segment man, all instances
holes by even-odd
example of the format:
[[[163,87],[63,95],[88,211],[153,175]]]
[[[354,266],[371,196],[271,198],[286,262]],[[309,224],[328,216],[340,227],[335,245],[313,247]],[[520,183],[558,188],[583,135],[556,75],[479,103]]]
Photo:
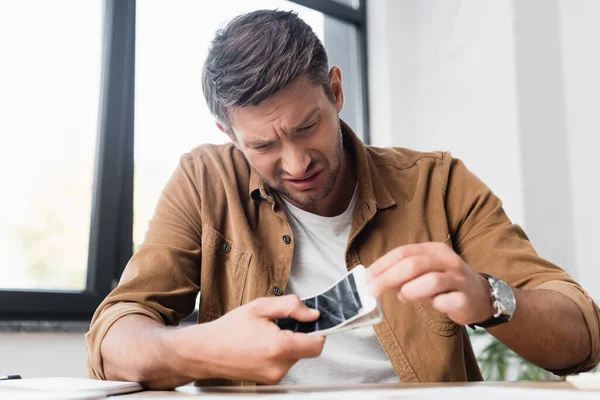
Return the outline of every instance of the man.
[[[188,383],[330,383],[460,381],[482,379],[464,325],[478,324],[525,358],[560,375],[590,369],[600,361],[599,310],[584,290],[559,268],[537,256],[523,231],[507,219],[499,199],[458,160],[445,153],[421,153],[403,149],[383,149],[364,146],[338,115],[345,103],[340,68],[329,68],[325,50],[310,28],[292,12],[258,11],[238,17],[215,36],[203,70],[203,91],[219,128],[231,138],[231,145],[201,146],[184,155],[161,196],[142,245],[129,262],[118,286],[98,308],[87,336],[90,376],[101,379],[139,381],[151,388],[169,388]],[[287,316],[306,322],[317,319],[319,313],[304,306],[298,298],[320,292],[359,263],[366,266],[371,294],[380,298],[384,316],[383,323],[323,338],[280,330],[273,321]],[[192,311],[200,290],[199,325],[173,328]]]

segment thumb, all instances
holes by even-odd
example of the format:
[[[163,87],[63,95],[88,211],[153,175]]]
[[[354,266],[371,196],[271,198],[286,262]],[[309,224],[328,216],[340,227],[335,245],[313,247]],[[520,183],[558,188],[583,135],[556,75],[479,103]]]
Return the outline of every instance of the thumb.
[[[318,319],[320,314],[318,310],[309,308],[295,295],[286,295],[281,297],[271,298],[273,297],[264,298],[260,298],[252,302],[252,311],[256,316],[266,318],[272,320],[283,318],[292,318],[304,322],[309,322]]]

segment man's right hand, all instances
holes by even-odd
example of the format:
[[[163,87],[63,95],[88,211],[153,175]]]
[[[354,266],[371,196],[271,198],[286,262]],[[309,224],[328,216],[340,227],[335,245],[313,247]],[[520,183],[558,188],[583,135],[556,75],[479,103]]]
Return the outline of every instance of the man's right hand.
[[[277,384],[299,359],[316,357],[321,354],[325,338],[280,329],[273,321],[279,318],[293,318],[300,321],[315,321],[319,316],[319,311],[306,307],[295,294],[279,297],[260,298],[233,310],[215,321],[169,331],[167,342],[174,357],[173,361],[176,371],[191,379],[222,378],[271,384]]]

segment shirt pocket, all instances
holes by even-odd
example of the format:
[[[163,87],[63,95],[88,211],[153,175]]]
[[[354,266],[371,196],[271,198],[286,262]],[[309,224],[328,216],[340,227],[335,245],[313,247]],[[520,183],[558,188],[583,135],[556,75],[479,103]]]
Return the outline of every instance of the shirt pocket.
[[[427,326],[435,333],[441,336],[452,336],[460,329],[460,325],[451,320],[446,314],[438,311],[430,304],[428,302],[418,301],[416,303],[416,307]],[[444,243],[452,248],[453,246],[451,235],[448,233],[442,243]]]
[[[204,225],[202,235],[202,253],[201,294],[199,316],[202,319],[212,320],[241,305],[243,293],[251,259],[252,253],[244,250],[232,240],[227,238],[210,226]]]
[[[421,301],[417,301],[415,305],[424,322],[429,328],[433,332],[441,336],[453,336],[459,330],[461,326],[452,320],[444,313],[438,311],[428,303]]]

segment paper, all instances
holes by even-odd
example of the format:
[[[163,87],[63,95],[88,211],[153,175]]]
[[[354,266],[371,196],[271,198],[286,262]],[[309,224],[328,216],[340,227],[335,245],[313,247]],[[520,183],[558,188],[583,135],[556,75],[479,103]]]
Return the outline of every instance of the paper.
[[[313,296],[301,300],[306,306],[320,311],[320,316],[316,321],[306,322],[301,322],[291,318],[278,319],[276,323],[282,329],[286,329],[311,335],[326,335],[340,332],[362,326],[371,325],[381,322],[382,314],[378,300],[369,295],[364,278],[365,272],[364,266],[358,265],[325,291]]]
[[[105,399],[106,395],[99,392],[82,392],[84,393],[56,391],[48,392],[36,390],[37,391],[32,391],[20,389],[10,389],[0,388],[0,399],[5,400],[92,400]]]
[[[577,375],[567,376],[566,380],[575,386],[580,389],[600,390],[600,372],[590,372],[586,373],[582,373]]]
[[[0,394],[4,390],[21,390],[29,392],[40,391],[46,392],[83,393],[99,393],[105,396],[119,394],[129,393],[143,390],[143,387],[138,383],[132,382],[110,381],[104,381],[79,378],[58,377],[54,378],[19,379],[0,381]]]

